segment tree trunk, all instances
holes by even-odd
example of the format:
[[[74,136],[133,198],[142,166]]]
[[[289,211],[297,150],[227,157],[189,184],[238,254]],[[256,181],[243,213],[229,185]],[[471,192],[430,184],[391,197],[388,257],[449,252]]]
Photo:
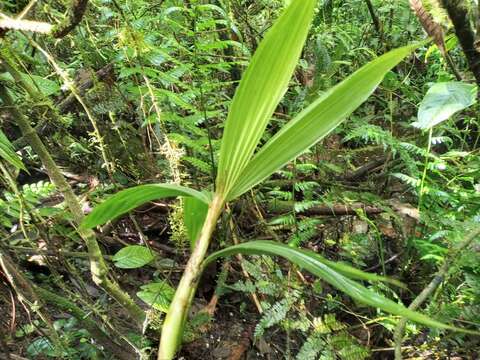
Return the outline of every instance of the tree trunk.
[[[467,7],[467,2],[463,0],[442,0],[442,6],[446,9],[455,29],[455,32],[465,54],[469,67],[475,78],[478,85],[480,85],[480,53],[477,48],[475,40],[475,36],[469,20],[468,8]]]

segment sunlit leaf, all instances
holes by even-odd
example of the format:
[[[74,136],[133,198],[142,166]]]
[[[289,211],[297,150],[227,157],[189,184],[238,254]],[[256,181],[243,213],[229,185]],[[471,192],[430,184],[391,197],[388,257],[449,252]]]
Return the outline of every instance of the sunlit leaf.
[[[147,184],[127,189],[119,192],[112,196],[96,207],[84,220],[81,225],[82,228],[93,228],[112,220],[128,212],[141,205],[153,200],[170,197],[179,197],[177,196],[193,197],[207,204],[209,203],[209,199],[207,195],[198,191],[182,186],[174,184]]]
[[[296,0],[288,7],[268,32],[256,51],[242,79],[233,99],[225,127],[220,154],[217,182],[217,187],[221,193],[227,193],[236,181],[252,156],[276,107],[285,93],[300,56],[313,15],[316,0]]]
[[[428,326],[439,328],[448,329],[471,333],[475,333],[468,330],[459,329],[452,326],[441,323],[415,311],[410,310],[403,306],[367,288],[339,272],[340,268],[333,268],[329,262],[322,261],[317,254],[311,251],[295,248],[281,243],[270,241],[252,241],[237,245],[218,251],[211,255],[205,260],[205,264],[208,264],[220,257],[225,257],[240,253],[247,255],[262,255],[279,256],[284,258],[326,281],[331,285],[360,302],[365,304]]]
[[[155,259],[155,254],[148,248],[143,246],[135,245],[131,245],[123,248],[115,254],[112,259],[116,267],[126,269],[132,269],[141,267],[146,265]]]
[[[420,104],[418,115],[418,121],[412,124],[416,127],[422,129],[429,129],[438,124],[448,119],[454,114],[476,103],[477,95],[477,86],[472,84],[468,84],[460,82],[445,82],[434,84],[429,90]]]
[[[384,75],[415,49],[419,45],[411,45],[391,51],[368,63],[346,79],[328,91],[288,123],[258,151],[242,172],[237,182],[227,197],[227,200],[231,200],[239,196],[266,178],[330,133],[370,96],[383,79]]]

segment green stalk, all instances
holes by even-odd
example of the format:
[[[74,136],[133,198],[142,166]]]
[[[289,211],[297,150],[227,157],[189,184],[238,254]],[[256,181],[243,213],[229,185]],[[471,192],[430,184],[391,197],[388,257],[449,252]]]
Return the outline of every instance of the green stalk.
[[[429,131],[428,138],[427,155],[425,159],[424,168],[420,186],[419,201],[418,208],[420,212],[421,210],[422,212],[421,207],[423,203],[423,199],[425,184],[428,169],[429,157],[431,149],[431,145],[433,132],[433,126]]]
[[[214,231],[219,217],[223,209],[225,202],[224,197],[217,193],[214,197],[211,203],[201,232],[176,291],[162,328],[162,332],[159,349],[158,360],[169,360],[173,358],[182,340],[183,329],[187,316],[189,308],[197,287],[201,272],[203,261],[205,257]]]
[[[48,174],[50,179],[57,189],[63,195],[66,204],[72,215],[75,225],[79,225],[83,219],[84,215],[80,204],[70,185],[67,182],[45,146],[38,135],[30,124],[28,118],[16,108],[12,99],[5,86],[0,83],[0,97],[4,104],[8,107],[24,137],[40,159]],[[131,298],[127,293],[122,290],[116,282],[109,279],[108,274],[108,268],[105,262],[94,232],[88,229],[79,229],[78,232],[85,242],[88,251],[92,276],[92,280],[100,287],[124,307],[132,318],[141,326],[145,319],[145,313]]]

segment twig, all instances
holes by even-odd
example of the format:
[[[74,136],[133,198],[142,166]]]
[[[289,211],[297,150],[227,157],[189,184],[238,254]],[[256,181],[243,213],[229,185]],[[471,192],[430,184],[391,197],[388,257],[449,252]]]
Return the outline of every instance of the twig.
[[[235,231],[235,227],[232,218],[230,216],[229,225],[231,231],[232,239],[235,245],[239,245],[239,241],[238,239]],[[259,314],[263,314],[263,310],[257,295],[253,292],[250,293],[250,294]],[[246,279],[250,279],[250,276],[243,266],[243,257],[241,254],[237,254],[236,257],[239,261],[242,272],[242,273]],[[230,210],[227,204],[227,210],[230,211]]]
[[[451,265],[455,260],[460,252],[469,246],[480,234],[480,227],[478,227],[470,232],[462,243],[457,247],[452,249],[447,258],[434,277],[431,281],[412,302],[409,306],[408,309],[415,311],[421,306],[438,287],[443,281]],[[395,353],[395,360],[402,360],[402,344],[405,331],[405,327],[407,322],[407,318],[401,318],[394,331]]]
[[[56,38],[62,38],[72,31],[81,21],[86,11],[88,3],[88,0],[72,0],[71,4],[68,10],[68,13],[66,19],[52,30],[52,35]]]

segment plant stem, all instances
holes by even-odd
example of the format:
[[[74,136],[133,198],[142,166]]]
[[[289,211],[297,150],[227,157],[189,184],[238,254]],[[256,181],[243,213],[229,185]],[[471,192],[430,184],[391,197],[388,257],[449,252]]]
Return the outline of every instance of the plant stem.
[[[409,306],[408,309],[415,311],[419,308],[438,287],[443,281],[452,263],[457,257],[459,253],[470,245],[480,234],[480,227],[478,227],[469,233],[463,242],[451,251],[447,258],[434,277],[431,281],[412,302]],[[396,327],[394,332],[395,352],[395,360],[402,360],[402,345],[407,319],[405,318],[401,318]]]
[[[373,24],[377,33],[380,35],[381,39],[382,41],[383,39],[383,31],[382,27],[383,27],[380,20],[375,12],[375,10],[371,0],[365,0],[365,2],[368,8],[368,10],[372,19]]]
[[[223,209],[225,202],[223,196],[216,194],[210,204],[208,212],[201,232],[176,291],[165,320],[162,330],[159,349],[158,360],[169,360],[173,358],[177,349],[181,343],[184,324],[186,320],[189,308],[197,287],[201,272],[202,264],[208,249],[212,235],[214,231],[219,217]]]
[[[425,184],[428,168],[429,158],[431,149],[431,145],[433,132],[433,128],[430,128],[428,136],[427,155],[425,158],[424,169],[422,177],[420,187],[418,208],[420,212],[423,201],[423,198],[425,186]]]
[[[28,118],[16,108],[14,103],[10,95],[4,85],[0,83],[0,98],[9,109],[15,119],[17,124],[28,143],[39,157],[48,174],[50,179],[57,189],[63,195],[66,204],[72,215],[75,224],[78,226],[84,218],[84,215],[80,204],[70,185],[67,182],[45,146],[38,135],[30,124]],[[116,282],[109,279],[108,274],[108,268],[105,262],[95,234],[92,230],[78,230],[79,234],[85,242],[89,255],[92,280],[100,287],[124,307],[132,318],[141,326],[145,318],[145,313],[131,298],[127,293],[122,290]]]

